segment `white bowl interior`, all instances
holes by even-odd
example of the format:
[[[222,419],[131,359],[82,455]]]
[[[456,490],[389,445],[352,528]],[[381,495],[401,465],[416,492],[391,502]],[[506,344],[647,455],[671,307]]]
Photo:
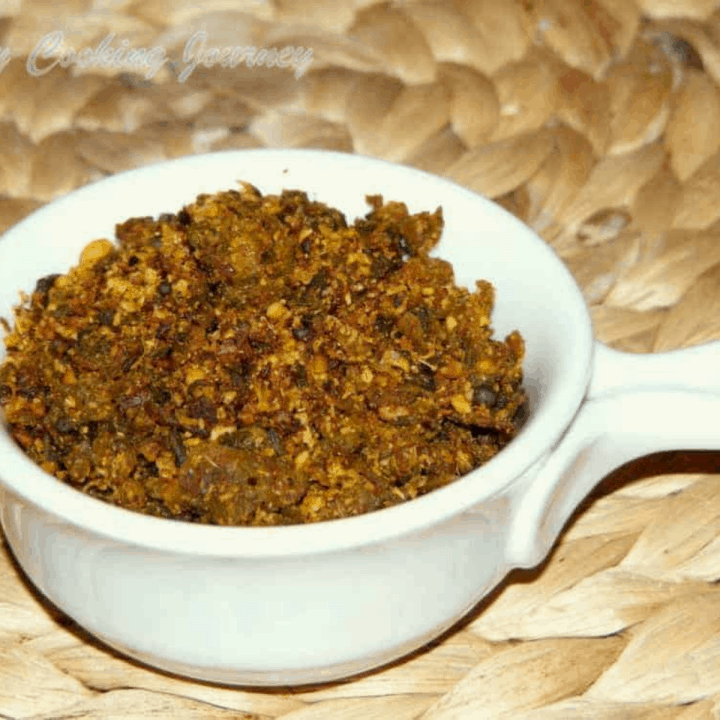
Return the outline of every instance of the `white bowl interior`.
[[[31,291],[38,277],[64,271],[77,262],[80,250],[92,239],[114,237],[114,225],[130,217],[177,211],[200,193],[233,188],[239,180],[247,180],[264,192],[278,192],[285,188],[305,190],[314,199],[342,209],[350,221],[368,212],[365,195],[382,194],[386,200],[403,200],[411,212],[444,207],[445,230],[436,254],[453,262],[457,282],[472,288],[476,279],[488,279],[497,288],[493,324],[496,336],[501,337],[518,328],[526,340],[525,377],[531,400],[530,418],[519,437],[495,459],[460,482],[405,505],[358,518],[324,523],[321,536],[316,525],[277,529],[188,527],[187,523],[170,523],[121,510],[84,496],[44,474],[21,453],[4,429],[0,428],[0,479],[18,494],[64,518],[83,518],[76,522],[139,542],[176,548],[176,543],[209,552],[227,551],[227,532],[236,532],[240,549],[246,545],[240,538],[262,535],[265,551],[290,551],[302,534],[305,548],[381,536],[383,532],[395,534],[405,526],[429,523],[490,496],[523,471],[556,441],[576,410],[589,379],[593,336],[587,309],[573,278],[547,245],[519,221],[493,203],[446,180],[412,169],[354,155],[318,151],[256,150],[194,156],[117,175],[77,191],[45,207],[9,231],[0,241],[0,316],[10,320],[20,290]],[[0,362],[5,356],[4,345],[0,344]]]

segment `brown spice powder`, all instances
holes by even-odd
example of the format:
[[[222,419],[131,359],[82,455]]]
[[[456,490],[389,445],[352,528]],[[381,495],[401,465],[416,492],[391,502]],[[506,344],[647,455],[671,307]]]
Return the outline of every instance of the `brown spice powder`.
[[[278,525],[318,521],[360,514],[406,501],[449,483],[489,460],[515,436],[527,400],[522,385],[523,338],[515,331],[502,342],[491,338],[492,285],[480,280],[474,293],[455,286],[451,264],[428,255],[441,236],[442,212],[409,214],[405,204],[368,197],[372,211],[349,227],[343,215],[295,190],[265,196],[246,183],[240,190],[202,196],[175,215],[130,219],[117,227],[117,244],[96,240],[83,251],[80,264],[65,275],[41,278],[30,298],[16,310],[15,326],[5,339],[8,357],[0,369],[0,404],[14,439],[43,469],[84,492],[126,508],[163,517],[226,525]]]

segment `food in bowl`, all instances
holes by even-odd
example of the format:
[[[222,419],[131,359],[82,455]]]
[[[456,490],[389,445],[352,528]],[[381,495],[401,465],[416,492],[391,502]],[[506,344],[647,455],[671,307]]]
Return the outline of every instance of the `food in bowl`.
[[[167,518],[222,525],[291,525],[354,516],[400,503],[449,484],[494,457],[517,434],[526,405],[522,366],[525,345],[517,330],[501,341],[492,338],[493,286],[479,280],[473,293],[454,284],[452,265],[429,254],[442,235],[442,210],[409,214],[404,204],[369,196],[370,212],[350,226],[342,213],[295,191],[264,195],[246,182],[239,189],[202,196],[175,214],[130,219],[116,227],[117,243],[95,240],[82,253],[80,264],[68,273],[40,278],[33,293],[15,312],[15,324],[5,337],[7,356],[0,370],[0,401],[10,433],[27,454],[48,473],[86,493],[128,509]]]

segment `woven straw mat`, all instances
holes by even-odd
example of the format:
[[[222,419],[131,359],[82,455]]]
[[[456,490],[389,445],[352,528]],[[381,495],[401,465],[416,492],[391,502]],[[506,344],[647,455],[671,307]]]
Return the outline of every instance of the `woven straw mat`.
[[[183,155],[227,148],[316,147],[383,157],[446,176],[501,203],[549,241],[576,277],[591,307],[597,338],[630,352],[664,351],[720,338],[720,3],[716,0],[479,0],[396,2],[309,0],[147,0],[6,0],[0,6],[0,226],[4,230],[41,205],[84,184],[124,169]],[[676,452],[639,460],[607,477],[569,523],[550,558],[534,571],[515,572],[460,627],[411,657],[346,683],[271,691],[217,686],[175,678],[131,662],[104,647],[50,607],[26,584],[4,545],[0,550],[0,718],[281,718],[285,720],[437,720],[487,718],[720,718],[720,495],[718,454]],[[94,48],[110,34],[113,48],[164,48],[168,60],[154,75],[138,66],[59,64],[40,75],[40,59],[31,74],[27,60],[52,31],[60,31],[63,47]],[[253,65],[197,67],[181,81],[186,44],[193,35],[210,47],[304,48],[288,68]]]

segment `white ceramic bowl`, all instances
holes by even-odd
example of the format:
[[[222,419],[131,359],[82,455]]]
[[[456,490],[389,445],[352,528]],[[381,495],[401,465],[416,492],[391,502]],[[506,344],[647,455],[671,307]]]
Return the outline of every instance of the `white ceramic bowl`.
[[[31,291],[38,277],[68,270],[90,239],[114,236],[114,224],[130,217],[178,210],[202,192],[216,192],[247,179],[265,193],[296,187],[354,217],[367,213],[366,194],[405,201],[411,211],[443,207],[446,226],[437,254],[453,262],[458,282],[472,287],[477,278],[489,279],[498,291],[493,323],[497,337],[519,328],[526,341],[525,379],[531,396],[531,416],[519,436],[492,461],[454,484],[406,504],[362,516],[312,525],[275,528],[230,528],[194,525],[136,514],[85,496],[44,473],[19,450],[2,426],[0,430],[0,478],[3,528],[19,563],[40,591],[81,625],[113,647],[154,666],[197,678],[236,684],[287,685],[335,679],[380,665],[425,644],[463,616],[514,567],[530,567],[545,556],[571,511],[606,472],[639,454],[669,448],[720,449],[720,424],[706,422],[709,412],[720,409],[719,344],[668,355],[637,357],[614,352],[594,342],[589,314],[574,280],[552,251],[528,228],[493,203],[446,180],[416,170],[359,156],[317,151],[253,150],[194,156],[117,175],[68,195],[35,213],[0,238],[0,315],[9,319],[20,289]]]

